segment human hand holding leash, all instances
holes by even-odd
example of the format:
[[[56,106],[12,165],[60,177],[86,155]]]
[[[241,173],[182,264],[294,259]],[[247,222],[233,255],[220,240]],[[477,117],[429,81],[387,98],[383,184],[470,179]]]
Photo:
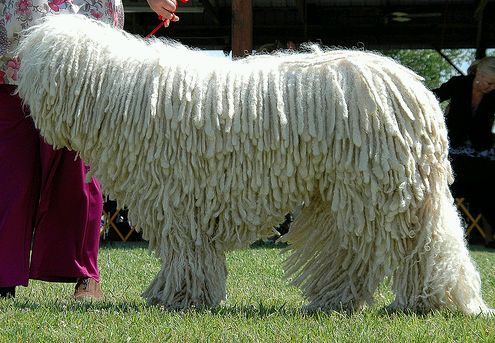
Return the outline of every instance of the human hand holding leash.
[[[168,27],[172,21],[173,22],[179,21],[179,17],[175,13],[178,7],[177,0],[147,0],[150,7],[157,14],[160,21],[161,21],[160,25],[147,36],[145,37],[147,38],[156,32],[162,25]],[[182,3],[187,3],[189,0],[181,0]]]

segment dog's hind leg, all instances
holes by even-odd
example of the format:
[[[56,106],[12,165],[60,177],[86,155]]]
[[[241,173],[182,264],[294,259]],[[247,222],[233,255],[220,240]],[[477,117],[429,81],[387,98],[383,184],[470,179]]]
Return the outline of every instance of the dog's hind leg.
[[[286,275],[294,278],[292,283],[302,289],[304,295],[309,301],[307,309],[357,310],[366,302],[372,302],[375,290],[383,280],[385,275],[385,264],[376,249],[377,241],[369,235],[374,235],[375,228],[366,223],[361,229],[362,234],[356,234],[357,230],[353,225],[353,220],[344,218],[350,214],[349,208],[332,211],[330,204],[313,198],[308,207],[303,208],[288,234],[283,238],[289,242],[289,248],[292,252],[285,263]]]
[[[191,239],[187,240],[180,239],[172,234],[162,239],[163,243],[160,249],[161,269],[143,295],[150,304],[162,305],[166,308],[175,309],[213,307],[217,306],[226,296],[226,280],[227,274],[225,253],[222,248],[211,243],[205,238],[201,244],[196,244]]]
[[[390,308],[396,310],[428,311],[433,309],[444,308],[458,309],[467,314],[473,314],[490,311],[481,298],[481,286],[480,277],[471,259],[463,237],[463,231],[459,217],[449,192],[445,190],[444,194],[429,195],[416,213],[419,219],[418,230],[414,237],[403,239],[400,249],[404,251],[404,255],[399,257],[400,264],[394,274],[392,287],[396,297]]]

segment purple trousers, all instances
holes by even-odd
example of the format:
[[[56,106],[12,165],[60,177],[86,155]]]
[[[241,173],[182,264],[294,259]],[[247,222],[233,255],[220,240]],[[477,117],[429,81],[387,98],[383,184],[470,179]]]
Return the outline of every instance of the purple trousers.
[[[55,150],[43,141],[30,118],[26,117],[27,109],[22,107],[20,98],[11,95],[15,88],[13,86],[0,84],[0,288],[21,285],[27,286],[29,278],[48,281],[73,282],[80,277],[91,277],[99,281],[99,275],[97,263],[102,209],[102,195],[99,185],[94,178],[90,183],[85,183],[85,176],[88,169],[80,159],[75,159],[75,153],[65,149]]]

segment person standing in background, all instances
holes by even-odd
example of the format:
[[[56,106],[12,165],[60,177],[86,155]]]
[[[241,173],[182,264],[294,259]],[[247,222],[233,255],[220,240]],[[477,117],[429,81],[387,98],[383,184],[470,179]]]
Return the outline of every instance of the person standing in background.
[[[485,243],[487,247],[495,248],[495,243],[493,239],[493,227],[495,223],[495,176],[486,168],[474,167],[481,159],[469,158],[462,158],[467,154],[453,154],[453,151],[470,151],[478,156],[490,155],[486,153],[494,149],[494,140],[493,127],[495,115],[495,57],[489,56],[474,62],[469,68],[467,76],[456,76],[432,91],[440,101],[450,100],[446,113],[446,122],[449,138],[454,171],[456,178],[452,187],[455,195],[467,198],[471,208],[482,215],[483,225],[485,229]]]

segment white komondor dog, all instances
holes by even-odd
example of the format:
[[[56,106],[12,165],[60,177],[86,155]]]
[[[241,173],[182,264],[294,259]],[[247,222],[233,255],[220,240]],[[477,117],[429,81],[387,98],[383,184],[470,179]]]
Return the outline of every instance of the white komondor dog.
[[[99,178],[106,193],[130,208],[130,215],[162,262],[161,270],[144,294],[149,303],[175,308],[216,306],[226,297],[226,251],[245,247],[282,221],[287,212],[304,202],[304,208],[285,239],[291,244],[285,270],[308,299],[310,309],[356,309],[371,301],[377,288],[387,275],[392,277],[395,300],[390,308],[422,311],[446,307],[472,314],[490,311],[482,299],[480,278],[466,248],[461,223],[447,184],[453,179],[448,158],[448,142],[442,112],[434,96],[423,85],[418,76],[388,58],[360,51],[314,49],[310,52],[249,57],[238,62],[209,56],[178,44],[156,40],[149,42],[77,15],[58,15],[31,29],[22,41],[19,94],[30,107],[37,127],[50,144],[75,150],[92,166],[92,173]]]

